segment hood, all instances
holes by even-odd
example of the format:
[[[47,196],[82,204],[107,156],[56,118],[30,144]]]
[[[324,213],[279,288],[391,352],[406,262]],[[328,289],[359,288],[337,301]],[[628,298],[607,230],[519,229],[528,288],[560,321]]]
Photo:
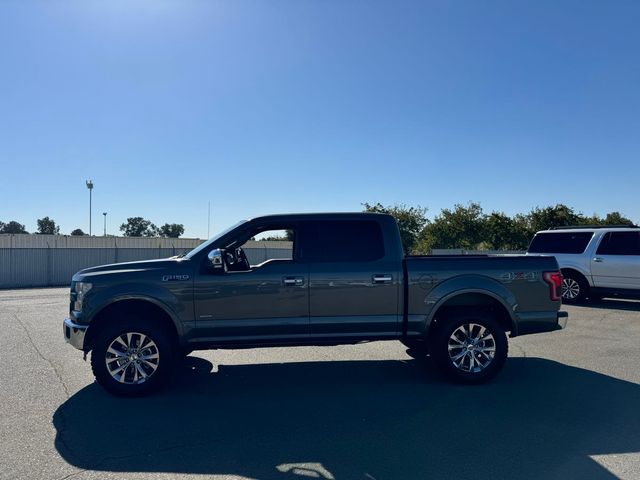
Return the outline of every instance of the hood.
[[[88,277],[106,274],[140,272],[163,269],[174,266],[176,264],[184,261],[184,259],[170,258],[172,259],[161,259],[138,261],[104,265],[87,268],[78,272],[73,276],[75,281],[77,276]]]

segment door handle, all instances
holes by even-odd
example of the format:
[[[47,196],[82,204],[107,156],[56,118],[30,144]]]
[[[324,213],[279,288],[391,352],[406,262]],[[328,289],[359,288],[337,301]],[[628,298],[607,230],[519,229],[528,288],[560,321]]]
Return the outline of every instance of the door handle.
[[[388,274],[376,274],[378,275],[373,275],[372,280],[373,284],[380,284],[391,283],[392,281],[392,275]]]
[[[300,277],[284,277],[282,281],[285,286],[299,286],[303,285],[304,281],[304,279]]]
[[[595,257],[593,260],[594,262],[601,263],[605,260],[604,259],[600,257]]]

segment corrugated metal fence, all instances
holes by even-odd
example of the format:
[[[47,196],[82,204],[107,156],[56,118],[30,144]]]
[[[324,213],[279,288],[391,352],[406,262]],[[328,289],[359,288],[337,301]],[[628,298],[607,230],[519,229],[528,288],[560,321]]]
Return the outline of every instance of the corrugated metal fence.
[[[92,266],[138,260],[143,260],[173,256],[175,249],[159,248],[20,248],[8,249],[0,248],[0,288],[47,286],[65,285],[70,283],[72,275],[79,270]]]
[[[87,236],[49,235],[29,234],[0,234],[0,248],[162,248],[193,249],[205,240],[200,239],[180,238],[138,237],[119,237],[109,236],[105,237]]]
[[[54,246],[42,247],[43,238],[27,239],[7,239],[8,235],[0,235],[0,288],[10,288],[56,286],[68,285],[74,273],[85,268],[99,265],[170,257],[190,250],[203,241],[198,239],[135,239],[88,237],[83,248],[65,246],[64,236],[57,236]],[[251,264],[257,264],[271,258],[291,258],[291,242],[263,242],[248,242],[245,246],[245,251]],[[30,247],[17,247],[2,248],[11,244],[34,245]],[[171,241],[181,246],[172,246]],[[124,243],[127,247],[117,247]],[[20,234],[13,237],[25,237]]]

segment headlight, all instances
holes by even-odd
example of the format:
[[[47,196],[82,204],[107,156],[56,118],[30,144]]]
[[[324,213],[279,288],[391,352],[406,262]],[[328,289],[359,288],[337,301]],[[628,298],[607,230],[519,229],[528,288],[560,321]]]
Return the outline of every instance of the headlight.
[[[84,297],[88,291],[92,288],[92,284],[87,282],[77,282],[75,285],[76,300],[75,300],[73,309],[76,311],[82,311],[82,305]]]

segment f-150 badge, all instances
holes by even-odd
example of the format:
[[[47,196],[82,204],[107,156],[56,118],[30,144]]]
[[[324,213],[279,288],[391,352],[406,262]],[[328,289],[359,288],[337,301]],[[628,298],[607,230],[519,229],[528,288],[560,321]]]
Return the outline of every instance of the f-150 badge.
[[[189,280],[189,275],[185,274],[186,275],[165,275],[161,278],[163,282],[172,281],[184,281]]]

